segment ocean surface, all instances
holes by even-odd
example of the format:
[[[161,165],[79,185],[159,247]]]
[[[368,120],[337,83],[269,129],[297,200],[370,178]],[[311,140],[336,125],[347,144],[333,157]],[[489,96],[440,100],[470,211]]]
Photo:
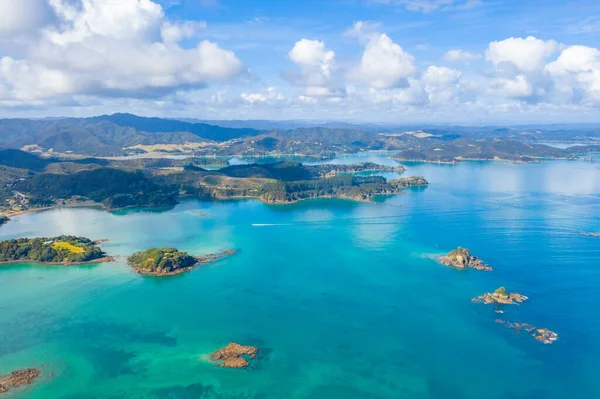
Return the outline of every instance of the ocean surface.
[[[522,165],[500,162],[465,162],[459,165],[404,163],[407,175],[422,175],[431,183],[428,188],[409,190],[403,195],[378,198],[376,205],[337,200],[313,200],[285,206],[269,206],[253,200],[208,202],[187,199],[173,209],[141,209],[110,213],[92,209],[61,209],[19,216],[0,228],[0,239],[71,234],[110,240],[101,247],[119,259],[113,263],[70,268],[24,264],[0,267],[0,375],[18,368],[41,367],[44,375],[39,383],[5,396],[12,398],[121,399],[327,399],[548,399],[600,398],[600,238],[584,236],[580,232],[600,232],[600,163],[553,161]],[[155,246],[171,246],[199,255],[232,247],[240,254],[177,277],[155,278],[134,275],[125,262],[126,255]],[[260,347],[260,356],[249,369],[235,370],[218,368],[208,360],[208,354],[232,341]],[[495,272],[459,271],[439,265],[434,258],[460,245],[467,247],[492,266]],[[495,314],[493,307],[471,303],[471,298],[501,286],[527,295],[531,299],[520,306],[504,307],[505,314]],[[549,346],[494,322],[497,318],[549,328],[559,334],[560,340]],[[347,163],[368,161],[396,164],[381,153],[335,159]]]

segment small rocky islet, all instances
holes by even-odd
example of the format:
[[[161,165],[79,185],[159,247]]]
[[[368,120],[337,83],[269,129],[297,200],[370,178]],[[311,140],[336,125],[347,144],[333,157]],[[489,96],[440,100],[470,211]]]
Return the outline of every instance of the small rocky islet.
[[[493,270],[490,266],[486,264],[480,259],[472,254],[468,248],[458,247],[457,249],[453,250],[449,253],[439,258],[439,262],[444,265],[458,269],[464,270],[469,268],[482,271],[491,271]]]
[[[7,375],[0,376],[0,394],[6,393],[11,390],[24,386],[33,384],[35,380],[41,376],[40,370],[33,368],[26,369],[16,370]]]
[[[490,304],[499,305],[506,305],[519,304],[529,299],[528,297],[519,293],[508,293],[505,287],[501,287],[491,293],[486,293],[480,296],[473,298],[471,302],[478,303]]]
[[[246,346],[233,342],[222,348],[217,350],[210,355],[210,361],[217,362],[219,367],[228,368],[244,368],[250,365],[250,360],[255,359],[258,352],[258,348],[251,346]]]
[[[132,266],[134,271],[139,274],[160,277],[176,275],[190,271],[202,264],[210,263],[231,255],[236,254],[235,250],[228,249],[219,252],[198,257],[178,250],[175,248],[153,248],[133,254],[128,259],[128,263]]]

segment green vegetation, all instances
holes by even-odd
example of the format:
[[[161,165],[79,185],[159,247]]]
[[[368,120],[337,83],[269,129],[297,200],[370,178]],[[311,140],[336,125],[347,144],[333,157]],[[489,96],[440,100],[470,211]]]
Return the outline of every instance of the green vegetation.
[[[286,182],[267,183],[263,187],[260,198],[269,203],[283,203],[292,202],[305,199],[326,197],[329,198],[347,198],[357,200],[369,200],[373,195],[384,194],[395,194],[400,192],[401,188],[407,187],[408,180],[387,182],[385,178],[379,176],[363,177],[345,175],[347,176],[338,176],[326,179]],[[421,185],[427,185],[426,181],[421,178]]]
[[[459,248],[453,250],[449,252],[447,256],[454,259],[460,257],[467,259],[471,258],[471,253],[469,249],[461,247],[457,247]]]
[[[501,287],[497,289],[494,292],[495,295],[503,296],[507,296],[509,295],[505,287]]]
[[[96,202],[104,202],[105,207],[110,209],[131,206],[170,206],[176,204],[175,193],[165,191],[140,171],[130,172],[109,168],[102,168],[89,171],[84,171],[70,175],[60,175],[44,173],[35,175],[30,179],[17,182],[14,186],[15,190],[29,194],[33,199],[29,202],[34,202],[36,198],[46,199],[47,204],[51,198],[60,199],[66,199],[76,196],[86,197]]]
[[[0,242],[0,262],[29,261],[44,263],[74,264],[94,261],[106,257],[102,250],[90,240],[86,238],[73,236],[62,236],[54,238],[35,238],[31,239],[25,238],[9,240]]]
[[[174,274],[180,271],[183,271],[192,267],[198,263],[198,259],[184,252],[181,252],[174,248],[153,248],[145,251],[136,253],[129,257],[128,261],[134,268],[137,272],[145,274]]]

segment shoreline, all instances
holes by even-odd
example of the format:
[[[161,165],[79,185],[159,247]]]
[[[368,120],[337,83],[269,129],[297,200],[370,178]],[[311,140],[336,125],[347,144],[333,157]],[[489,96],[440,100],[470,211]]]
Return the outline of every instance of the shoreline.
[[[6,265],[19,264],[32,264],[44,266],[62,266],[67,267],[88,265],[115,262],[115,258],[111,256],[106,256],[94,260],[83,262],[43,262],[26,259],[6,261],[0,261],[0,266]]]

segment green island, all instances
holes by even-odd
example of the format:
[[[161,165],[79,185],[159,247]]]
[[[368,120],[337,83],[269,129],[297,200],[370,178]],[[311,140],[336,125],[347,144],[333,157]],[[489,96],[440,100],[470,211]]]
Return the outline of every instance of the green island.
[[[458,269],[464,270],[470,268],[483,271],[492,271],[493,269],[489,266],[485,264],[482,260],[477,257],[472,255],[469,249],[460,247],[457,248],[446,255],[439,258],[439,262],[444,265]]]
[[[472,302],[481,302],[485,304],[507,305],[514,304],[518,304],[523,302],[529,299],[528,297],[519,293],[509,293],[505,287],[500,287],[492,293],[486,293],[482,295],[472,299]]]
[[[113,259],[105,254],[96,244],[95,242],[83,237],[69,236],[60,236],[53,238],[22,238],[3,241],[0,242],[0,264],[29,262],[33,262],[43,264],[52,264],[68,266],[92,263],[99,263],[112,261]]]
[[[235,254],[235,250],[226,250],[213,254],[206,255],[201,257],[192,256],[185,252],[181,252],[174,248],[152,248],[147,250],[133,254],[128,258],[128,262],[136,273],[140,274],[160,277],[165,276],[171,276],[187,272],[202,264],[213,262],[227,256]]]

